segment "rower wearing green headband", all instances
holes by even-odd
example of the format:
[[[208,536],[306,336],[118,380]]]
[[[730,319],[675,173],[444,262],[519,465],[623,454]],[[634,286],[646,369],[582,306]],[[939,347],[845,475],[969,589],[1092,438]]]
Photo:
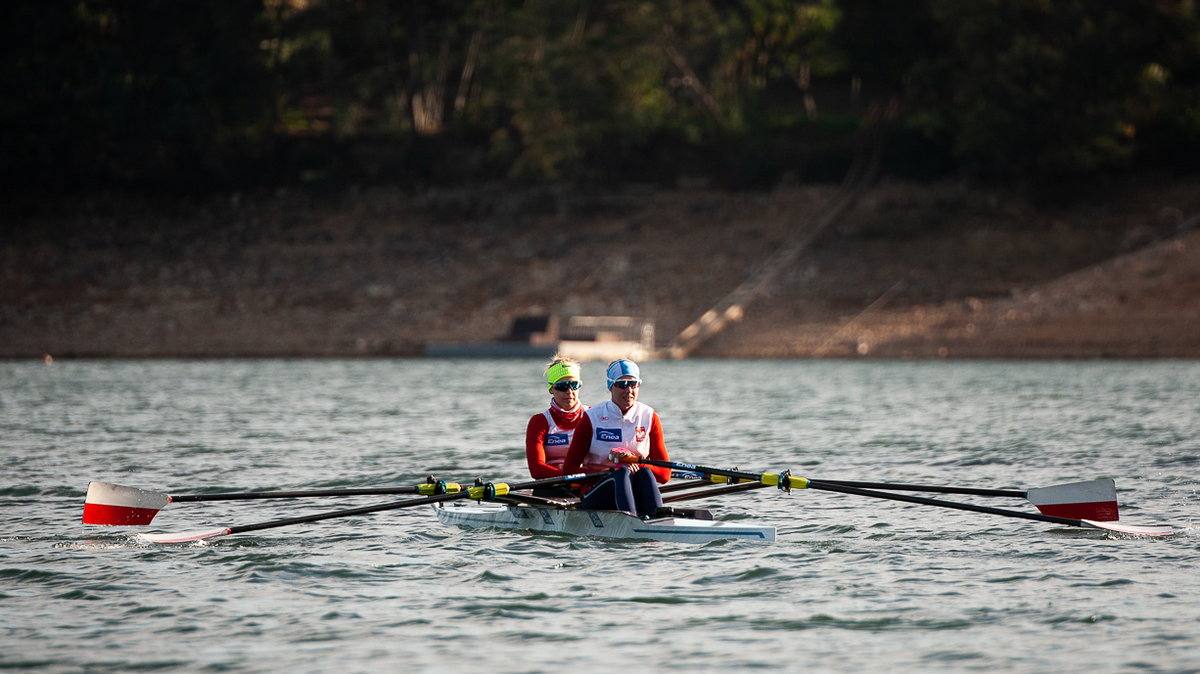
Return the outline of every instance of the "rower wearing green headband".
[[[531,417],[526,430],[526,455],[531,476],[536,479],[563,476],[562,466],[575,429],[587,408],[579,402],[579,390],[582,385],[581,365],[572,359],[556,357],[546,369],[545,374],[551,401],[548,409]],[[566,493],[557,495],[572,495]]]
[[[573,380],[577,382],[581,380],[581,368],[578,362],[568,359],[554,360],[551,365],[547,368],[546,375],[549,389],[553,390],[555,384],[564,380],[569,382]]]

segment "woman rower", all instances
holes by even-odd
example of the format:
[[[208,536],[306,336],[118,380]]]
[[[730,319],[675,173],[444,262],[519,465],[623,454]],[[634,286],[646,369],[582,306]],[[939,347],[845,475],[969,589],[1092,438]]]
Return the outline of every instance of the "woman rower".
[[[611,400],[586,410],[573,436],[561,470],[566,474],[583,471],[614,470],[584,491],[581,504],[584,509],[627,511],[645,517],[654,515],[663,506],[658,484],[670,481],[670,469],[642,465],[636,462],[643,458],[669,462],[659,417],[651,407],[637,400],[641,384],[640,371],[635,362],[622,359],[610,363],[607,369],[607,381]]]
[[[546,369],[545,374],[551,399],[548,409],[531,417],[527,425],[525,445],[527,462],[531,476],[535,479],[558,477],[566,474],[561,469],[574,432],[587,408],[579,402],[578,392],[582,384],[580,364],[572,359],[556,357]],[[538,495],[559,496],[574,496],[564,488],[534,492]]]

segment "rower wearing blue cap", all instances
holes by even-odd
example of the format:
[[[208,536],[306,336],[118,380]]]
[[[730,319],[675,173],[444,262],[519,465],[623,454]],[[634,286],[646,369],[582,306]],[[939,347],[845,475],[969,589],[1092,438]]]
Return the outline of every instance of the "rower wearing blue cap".
[[[658,485],[670,481],[670,469],[638,464],[639,459],[669,461],[659,417],[652,407],[638,401],[642,381],[638,364],[623,358],[609,364],[605,373],[611,400],[586,410],[572,438],[562,469],[564,473],[592,472],[609,469],[610,473],[585,489],[581,503],[584,509],[623,510],[644,517],[652,516],[663,507]]]
[[[640,370],[636,363],[630,360],[620,359],[609,364],[606,374],[607,378],[607,388],[611,390],[615,382],[622,379],[631,380],[640,384]]]

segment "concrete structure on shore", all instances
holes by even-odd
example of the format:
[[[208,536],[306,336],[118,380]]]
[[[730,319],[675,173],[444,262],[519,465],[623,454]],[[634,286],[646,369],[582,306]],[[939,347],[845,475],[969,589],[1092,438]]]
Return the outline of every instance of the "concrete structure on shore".
[[[485,358],[524,357],[550,358],[556,354],[582,361],[609,361],[621,358],[643,361],[656,358],[654,321],[630,316],[570,316],[563,322],[556,316],[525,316],[514,319],[509,335],[503,340],[488,342],[444,342],[427,344],[424,352],[427,357],[481,357]]]

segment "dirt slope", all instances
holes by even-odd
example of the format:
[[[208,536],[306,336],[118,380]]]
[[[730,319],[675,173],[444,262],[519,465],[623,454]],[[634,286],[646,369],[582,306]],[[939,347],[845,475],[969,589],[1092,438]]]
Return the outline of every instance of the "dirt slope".
[[[657,320],[659,340],[665,342],[743,280],[767,254],[818,213],[835,188],[818,184],[758,193],[641,189],[583,193],[552,187],[514,192],[499,188],[412,193],[378,189],[320,198],[306,194],[232,195],[199,201],[135,199],[103,196],[52,203],[7,203],[0,263],[0,357],[137,356],[418,355],[426,342],[503,337],[513,317],[527,313],[648,315]],[[973,190],[960,185],[882,185],[870,191],[746,312],[746,320],[708,342],[697,355],[719,357],[1074,357],[1200,356],[1197,217],[1200,212],[1200,180],[1177,180],[1107,188],[1069,206],[1045,207],[1002,192]]]
[[[801,322],[781,315],[780,307],[765,303],[762,310],[708,346],[707,353],[753,357],[850,357],[925,358],[929,357],[1008,358],[1200,357],[1200,231],[1194,231],[1064,276],[1056,280],[1012,290],[1011,296],[983,299],[973,296],[943,302],[891,308],[888,301],[904,291],[902,282],[856,314]]]
[[[1082,206],[1040,209],[999,194],[939,194],[937,189],[900,187],[876,189],[839,230],[824,238],[766,300],[749,312],[744,322],[711,342],[704,353],[726,356],[793,357],[1198,357],[1200,348],[1200,190],[1183,182],[1113,191]]]

